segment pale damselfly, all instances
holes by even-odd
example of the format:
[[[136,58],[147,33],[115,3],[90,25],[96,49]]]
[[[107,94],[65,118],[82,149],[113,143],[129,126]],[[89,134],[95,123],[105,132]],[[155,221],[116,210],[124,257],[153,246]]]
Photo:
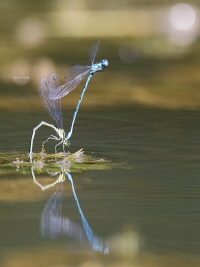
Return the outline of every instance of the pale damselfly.
[[[46,78],[42,78],[39,84],[39,90],[40,96],[45,107],[47,111],[51,117],[56,123],[57,127],[52,124],[42,121],[34,128],[32,134],[29,155],[32,162],[33,143],[36,131],[43,125],[52,128],[56,132],[58,136],[50,135],[47,140],[43,142],[43,146],[47,141],[51,139],[55,140],[60,141],[55,147],[55,154],[57,151],[57,147],[62,144],[63,148],[63,152],[65,152],[65,146],[68,147],[69,145],[69,140],[72,135],[74,125],[77,114],[85,92],[87,88],[91,78],[95,72],[101,71],[108,66],[108,60],[104,59],[100,62],[94,64],[94,59],[95,59],[99,44],[99,41],[93,49],[92,65],[88,66],[75,66],[70,68],[69,73],[70,73],[65,79],[65,83],[62,85],[60,85],[59,76],[55,73],[53,73]],[[61,98],[65,96],[75,89],[88,73],[89,74],[77,105],[73,116],[70,130],[66,136],[63,126],[63,121],[61,107]]]

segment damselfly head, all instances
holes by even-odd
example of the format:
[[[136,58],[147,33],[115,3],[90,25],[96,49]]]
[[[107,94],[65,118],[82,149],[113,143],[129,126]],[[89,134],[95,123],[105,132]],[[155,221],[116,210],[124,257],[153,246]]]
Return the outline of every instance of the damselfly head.
[[[107,59],[103,59],[101,62],[101,65],[102,69],[106,68],[108,65],[108,60]]]
[[[65,140],[64,143],[65,146],[68,147],[69,147],[71,143],[69,142],[71,141]]]

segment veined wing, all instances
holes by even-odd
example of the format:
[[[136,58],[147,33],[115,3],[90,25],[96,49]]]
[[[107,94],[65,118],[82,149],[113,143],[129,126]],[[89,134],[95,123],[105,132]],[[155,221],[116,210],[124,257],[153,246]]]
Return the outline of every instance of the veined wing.
[[[52,99],[52,95],[57,91],[60,86],[59,78],[57,74],[55,73],[53,73],[46,78],[41,79],[41,80],[39,83],[39,90],[40,96],[45,107],[47,111],[52,118],[56,123],[58,127],[59,128],[63,129],[63,123],[61,107],[61,100],[59,99]]]
[[[90,50],[90,56],[91,64],[92,66],[96,57],[97,52],[99,47],[100,42],[98,39],[98,42],[93,45]]]
[[[69,69],[69,74],[68,76],[64,78],[65,83],[55,89],[52,95],[52,99],[57,100],[55,99],[59,99],[65,96],[70,93],[73,89],[75,89],[78,85],[84,78],[89,72],[91,67],[89,66],[82,66],[76,65],[78,66],[74,66]]]
[[[60,234],[62,230],[62,219],[61,215],[62,203],[63,183],[59,183],[56,191],[53,195],[47,202],[43,211],[41,218],[41,234],[44,236],[48,236],[52,238],[53,239],[57,238]]]

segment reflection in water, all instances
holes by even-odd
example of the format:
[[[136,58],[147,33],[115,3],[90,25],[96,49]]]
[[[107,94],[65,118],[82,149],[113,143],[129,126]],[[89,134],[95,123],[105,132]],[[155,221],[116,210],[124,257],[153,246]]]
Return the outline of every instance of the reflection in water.
[[[53,195],[47,202],[43,211],[41,218],[41,234],[44,236],[50,236],[50,238],[55,239],[59,236],[62,231],[62,219],[61,215],[62,203],[63,183],[62,181],[61,183],[59,183],[56,191]]]
[[[91,245],[93,250],[102,252],[106,254],[108,253],[109,249],[103,239],[98,237],[94,235],[92,230],[87,221],[82,211],[78,198],[76,194],[72,177],[70,173],[61,168],[60,172],[56,172],[52,173],[48,172],[49,175],[52,176],[58,175],[58,179],[53,183],[43,186],[37,181],[35,176],[34,169],[37,168],[33,165],[31,169],[33,180],[43,191],[57,184],[57,188],[55,192],[47,202],[43,211],[41,218],[41,234],[44,236],[48,236],[53,239],[58,238],[61,234],[67,235],[81,242],[89,241]],[[82,223],[83,228],[74,222],[62,216],[62,205],[63,185],[66,175],[71,184],[72,191],[79,213],[81,217]]]

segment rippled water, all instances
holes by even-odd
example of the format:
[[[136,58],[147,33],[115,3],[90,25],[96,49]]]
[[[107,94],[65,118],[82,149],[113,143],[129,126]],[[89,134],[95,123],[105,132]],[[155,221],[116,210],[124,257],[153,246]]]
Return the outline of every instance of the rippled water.
[[[107,108],[103,109],[81,110],[77,120],[70,148],[71,153],[83,147],[86,154],[108,159],[119,165],[107,170],[94,170],[72,173],[75,193],[73,194],[70,181],[66,172],[64,182],[44,191],[33,182],[31,172],[24,174],[22,168],[12,174],[6,173],[1,173],[0,220],[0,244],[1,266],[24,266],[33,264],[33,258],[45,266],[86,266],[101,266],[119,263],[142,266],[199,266],[200,238],[199,234],[200,212],[200,184],[199,180],[200,170],[199,142],[200,122],[199,112],[169,111],[136,107]],[[32,129],[41,119],[51,122],[45,113],[34,112],[32,113],[4,113],[1,119],[1,151],[6,152],[18,151],[24,153],[28,152],[29,142]],[[52,177],[53,173],[48,174],[44,168],[41,174],[35,170],[35,176],[42,183],[56,180],[59,174]],[[40,152],[41,142],[50,134],[49,129],[45,128],[38,133],[34,148],[35,152]],[[48,142],[47,151],[52,152],[53,146]],[[41,233],[41,217],[43,224],[43,237]],[[64,114],[72,114],[66,110]],[[66,117],[65,123],[67,127],[68,122]]]

